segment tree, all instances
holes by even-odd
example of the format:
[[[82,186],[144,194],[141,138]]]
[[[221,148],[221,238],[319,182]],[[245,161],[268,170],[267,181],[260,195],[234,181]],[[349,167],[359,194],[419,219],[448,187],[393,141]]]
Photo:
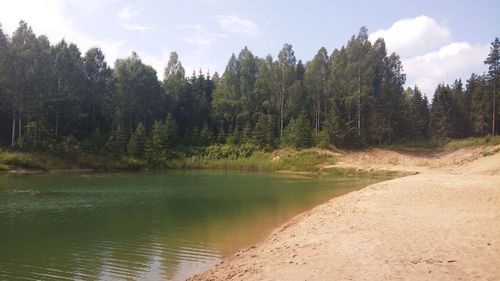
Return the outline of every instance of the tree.
[[[485,77],[472,74],[470,78],[467,81],[466,88],[466,92],[470,99],[470,106],[469,108],[471,124],[472,136],[478,136],[483,137],[486,135],[488,128],[489,115],[488,113],[489,109],[490,101],[487,94],[486,79]]]
[[[165,141],[165,136],[164,127],[161,122],[155,121],[152,128],[150,139],[147,141],[146,146],[145,155],[146,153],[146,159],[149,164],[154,167],[157,167],[162,165],[166,159],[166,154],[164,145]]]
[[[264,149],[268,150],[274,147],[274,134],[273,129],[272,122],[269,116],[264,114],[260,114],[253,133],[253,144],[260,149]]]
[[[165,131],[165,144],[164,142],[165,147],[170,148],[174,146],[178,141],[179,137],[177,124],[172,114],[168,114],[165,123],[164,127]]]
[[[136,129],[130,138],[127,147],[127,151],[130,156],[141,158],[143,156],[145,147],[146,139],[146,134],[145,129],[142,123],[139,123],[136,128]]]
[[[21,21],[18,28],[14,33],[11,40],[12,62],[11,66],[13,70],[11,81],[13,83],[11,92],[12,114],[12,131],[11,138],[12,140],[11,147],[15,147],[16,127],[17,124],[17,146],[22,148],[23,144],[22,140],[23,132],[23,112],[28,102],[32,100],[30,96],[33,91],[35,80],[35,74],[32,70],[32,66],[36,64],[36,51],[35,53],[37,43],[36,36],[26,22]],[[16,123],[16,117],[18,122]]]
[[[293,82],[294,77],[294,71],[296,60],[293,49],[291,44],[286,43],[281,50],[278,55],[278,65],[281,76],[280,89],[277,100],[278,101],[279,111],[280,137],[283,135],[284,123],[284,115],[288,89]]]
[[[56,84],[54,94],[51,98],[50,106],[52,110],[51,114],[54,124],[54,134],[57,139],[61,135],[71,134],[75,136],[86,136],[82,127],[83,122],[88,120],[89,114],[89,110],[85,110],[83,104],[88,100],[87,96],[85,74],[83,68],[83,61],[79,49],[73,43],[67,44],[64,40],[57,44],[54,49],[55,55],[55,82]]]
[[[213,133],[211,129],[209,127],[207,123],[206,122],[203,126],[202,130],[200,132],[200,145],[205,146],[206,146],[210,145],[213,141]]]
[[[131,134],[139,122],[142,122],[146,128],[150,128],[152,123],[161,116],[162,102],[161,87],[156,75],[156,71],[150,66],[143,64],[139,56],[134,51],[131,56],[125,59],[118,59],[115,63],[113,74],[114,84],[116,88],[113,98],[113,108],[121,113],[114,116],[121,119],[114,121],[120,123],[127,135]]]
[[[320,130],[320,126],[323,116],[322,107],[322,103],[326,103],[327,90],[328,66],[328,62],[329,58],[326,50],[323,46],[318,52],[309,65],[306,71],[305,76],[305,82],[309,97],[312,97],[314,117],[314,131],[316,135]]]
[[[429,122],[429,106],[427,98],[425,95],[424,96],[416,85],[413,89],[409,88],[406,92],[406,97],[408,104],[408,109],[407,123],[410,128],[409,136],[413,138],[422,139],[428,138]]]
[[[243,127],[247,126],[249,122],[252,122],[251,118],[252,114],[250,113],[255,112],[256,106],[254,97],[253,92],[254,85],[256,81],[258,68],[257,60],[246,46],[238,55],[238,71],[239,97],[239,108],[241,108],[241,112],[238,115],[240,119],[238,123]]]
[[[496,121],[497,115],[496,108],[497,84],[500,77],[500,41],[497,36],[491,44],[490,48],[490,52],[488,56],[483,63],[489,65],[489,69],[488,76],[492,85],[492,124],[491,129],[492,127],[492,135],[495,136],[496,132]]]
[[[178,102],[182,94],[186,89],[187,82],[185,76],[185,70],[180,61],[177,52],[171,52],[167,65],[164,72],[164,77],[162,86],[166,97],[167,109],[168,112],[174,114],[179,114],[175,110]]]
[[[254,97],[256,106],[255,113],[271,114],[272,110],[271,89],[271,74],[273,62],[273,58],[269,55],[264,59],[260,59],[259,62],[258,71],[254,87]]]
[[[87,90],[90,94],[90,112],[89,116],[91,117],[91,131],[93,131],[97,128],[104,129],[104,124],[102,124],[107,122],[105,113],[110,107],[106,104],[110,90],[110,86],[112,78],[112,71],[108,66],[105,60],[105,57],[100,48],[90,48],[85,54],[83,61],[83,67],[88,83],[88,88]]]
[[[450,138],[453,132],[451,129],[452,128],[451,121],[452,123],[451,116],[453,103],[450,86],[446,85],[440,83],[436,89],[432,102],[430,113],[430,124],[432,136],[435,138]]]
[[[216,89],[215,88],[212,104],[215,119],[217,120],[219,127],[226,129],[238,127],[237,121],[236,117],[239,111],[239,102],[238,86],[239,82],[238,75],[238,61],[235,55],[233,53],[227,65],[222,77],[221,78]]]
[[[12,94],[12,82],[13,84],[12,73],[11,58],[10,41],[7,35],[3,31],[0,23],[0,115],[0,119],[5,121],[9,118],[8,113],[9,109],[14,111],[15,107],[14,97]],[[11,133],[12,131],[11,140],[11,147],[15,146],[14,145],[14,135],[15,129],[13,124]],[[15,120],[15,114],[13,111],[12,118],[12,123],[14,124]],[[3,122],[1,122],[0,125],[3,130]],[[9,129],[7,122],[6,123],[6,129]]]
[[[301,113],[297,119],[290,122],[287,126],[283,134],[282,140],[282,144],[286,146],[297,148],[303,148],[310,147],[313,143],[312,130],[310,125],[304,113]]]
[[[348,61],[351,62],[347,65],[347,69],[351,95],[350,100],[351,105],[355,105],[358,131],[358,135],[362,137],[362,130],[363,110],[364,102],[370,90],[371,83],[369,83],[372,75],[372,69],[369,64],[368,55],[370,54],[371,44],[368,38],[368,32],[367,28],[362,26],[356,38],[354,35],[348,44],[347,49]]]

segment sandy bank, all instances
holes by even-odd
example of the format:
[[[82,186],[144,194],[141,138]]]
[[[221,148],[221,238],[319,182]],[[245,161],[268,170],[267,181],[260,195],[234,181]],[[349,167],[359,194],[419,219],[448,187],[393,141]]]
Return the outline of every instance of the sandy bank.
[[[441,154],[407,154],[391,151],[375,150],[345,155],[340,164],[348,167],[417,170],[420,174],[383,182],[329,201],[299,216],[256,246],[246,249],[207,272],[193,277],[192,280],[473,280],[500,280],[500,153],[492,154],[499,147],[493,148],[484,153],[485,148],[464,150]]]

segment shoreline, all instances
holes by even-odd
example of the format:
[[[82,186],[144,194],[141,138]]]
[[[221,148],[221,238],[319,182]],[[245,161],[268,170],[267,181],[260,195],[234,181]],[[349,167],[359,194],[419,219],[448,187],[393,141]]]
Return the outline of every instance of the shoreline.
[[[390,160],[390,167],[379,157],[369,160],[366,154],[358,160],[354,155],[338,163],[338,166],[364,168],[406,168],[419,173],[374,184],[330,200],[296,216],[272,232],[268,237],[256,244],[241,250],[206,272],[192,276],[189,280],[324,280],[332,279],[375,280],[420,280],[424,279],[443,280],[469,279],[495,280],[500,278],[500,198],[500,152],[479,157],[474,149],[463,152],[454,152],[431,160],[425,165],[415,165],[406,159]]]

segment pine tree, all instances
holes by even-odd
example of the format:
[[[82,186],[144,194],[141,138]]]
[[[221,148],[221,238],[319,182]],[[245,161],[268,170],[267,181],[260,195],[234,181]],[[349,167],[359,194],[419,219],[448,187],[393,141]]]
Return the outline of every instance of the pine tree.
[[[121,126],[116,126],[113,130],[106,144],[107,150],[116,156],[120,156],[124,154],[126,149],[127,139],[125,134]]]
[[[149,165],[153,167],[159,167],[165,162],[166,158],[166,153],[164,145],[165,141],[165,137],[164,126],[159,121],[154,122],[151,134],[146,146],[145,153],[146,159]]]
[[[262,114],[259,117],[253,132],[253,143],[257,148],[261,149],[268,150],[272,149],[274,145],[274,138],[273,127],[269,116]]]
[[[172,114],[169,113],[165,121],[164,128],[165,137],[165,141],[164,145],[166,148],[170,148],[176,145],[179,139],[178,130],[177,124]]]
[[[489,65],[489,70],[488,74],[490,82],[492,85],[492,123],[491,127],[492,131],[492,135],[495,136],[496,132],[497,122],[496,123],[497,115],[497,97],[498,81],[500,78],[500,40],[497,36],[494,41],[491,43],[490,52],[488,56],[484,62],[485,64]]]
[[[328,62],[329,58],[326,50],[323,46],[310,63],[307,68],[305,75],[305,82],[308,94],[312,101],[314,130],[315,134],[319,134],[321,123],[324,117],[324,108],[326,108],[327,85],[328,69]]]
[[[241,136],[240,132],[238,128],[235,128],[227,137],[226,142],[227,144],[236,145],[241,144]]]
[[[140,158],[143,156],[145,147],[146,139],[146,134],[145,129],[142,123],[139,123],[136,128],[136,129],[130,138],[127,147],[128,154],[131,156]]]
[[[310,147],[313,143],[313,139],[311,126],[304,113],[301,113],[297,119],[290,122],[285,129],[283,134],[282,141],[283,145],[292,147],[297,148],[303,148]]]
[[[213,133],[207,123],[205,123],[200,133],[200,142],[201,146],[206,146],[210,145],[213,141]]]
[[[472,135],[477,136],[484,137],[488,132],[488,126],[490,119],[490,117],[488,113],[490,101],[489,96],[486,91],[486,81],[485,77],[472,74],[467,82],[466,87],[466,92],[470,97],[470,115]]]
[[[453,133],[452,128],[451,111],[452,113],[453,102],[451,94],[451,90],[449,86],[443,84],[439,84],[437,88],[434,95],[431,106],[430,115],[430,121],[431,133],[433,137],[438,139],[451,137],[452,133]]]

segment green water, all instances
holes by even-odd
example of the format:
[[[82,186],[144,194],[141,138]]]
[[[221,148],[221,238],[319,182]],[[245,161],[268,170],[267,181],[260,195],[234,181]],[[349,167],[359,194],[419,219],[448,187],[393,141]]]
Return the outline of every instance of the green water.
[[[297,214],[333,197],[370,184],[375,180],[310,177],[277,174],[201,171],[172,171],[157,173],[69,174],[19,175],[0,175],[0,280],[181,280],[193,274],[205,270],[225,257],[262,239],[274,229]]]

